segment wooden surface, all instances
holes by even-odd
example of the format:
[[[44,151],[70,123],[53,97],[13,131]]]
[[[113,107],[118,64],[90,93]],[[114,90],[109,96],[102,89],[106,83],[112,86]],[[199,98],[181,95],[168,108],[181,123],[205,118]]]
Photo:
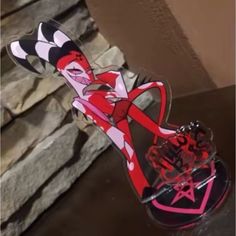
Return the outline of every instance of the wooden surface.
[[[198,226],[192,229],[185,231],[169,231],[162,229],[151,221],[146,214],[145,207],[139,203],[129,183],[125,174],[120,156],[114,148],[109,148],[77,182],[73,186],[69,191],[65,194],[26,231],[23,236],[49,236],[53,235],[62,236],[108,236],[145,235],[150,236],[163,235],[189,236],[187,235],[216,236],[220,235],[229,236],[234,235],[234,190],[231,191],[225,203],[209,217]],[[230,168],[233,181],[235,173],[234,171],[235,158],[234,147],[235,143],[234,104],[234,86],[222,89],[181,98],[174,100],[169,122],[179,124],[187,124],[189,121],[197,119],[203,121],[208,126],[212,128],[219,155],[222,157]],[[232,189],[234,189],[234,180],[232,184]],[[145,139],[142,144],[145,146]]]

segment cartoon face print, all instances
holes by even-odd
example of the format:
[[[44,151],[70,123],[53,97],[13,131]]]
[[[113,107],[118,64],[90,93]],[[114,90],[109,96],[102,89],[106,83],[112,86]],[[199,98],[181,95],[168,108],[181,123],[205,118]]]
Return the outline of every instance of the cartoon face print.
[[[91,67],[86,58],[84,55],[78,52],[74,51],[72,51],[67,55],[63,57],[58,61],[57,66],[58,69],[67,79],[68,77],[77,82],[84,85],[89,85],[94,80],[94,76]]]
[[[89,85],[92,82],[89,76],[92,72],[91,70],[87,71],[85,71],[83,67],[76,61],[73,61],[64,68],[64,73],[66,73],[74,80],[80,83],[85,85]]]

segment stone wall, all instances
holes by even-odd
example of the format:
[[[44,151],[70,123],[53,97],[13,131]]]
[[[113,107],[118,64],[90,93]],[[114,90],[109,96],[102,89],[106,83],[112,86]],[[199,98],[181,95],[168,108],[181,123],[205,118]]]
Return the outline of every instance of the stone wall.
[[[99,32],[97,27],[90,15],[85,3],[81,0],[58,0],[56,5],[54,0],[42,0],[38,1],[32,0],[10,0],[2,6],[1,15],[2,19],[1,58],[2,72],[1,101],[1,120],[2,140],[0,180],[1,184],[1,232],[3,236],[18,235],[23,231],[64,192],[69,189],[73,183],[106,148],[110,145],[110,141],[94,127],[91,121],[87,120],[80,113],[75,120],[71,111],[71,102],[74,94],[64,83],[62,79],[56,78],[49,73],[42,76],[35,75],[12,63],[6,52],[5,46],[13,36],[20,36],[33,30],[33,26],[46,17],[52,18],[62,23],[75,39],[83,41],[83,46],[91,63],[95,65],[107,66],[111,64],[120,67],[125,64],[124,54],[115,46],[111,46]],[[126,69],[123,69],[124,77],[129,90],[131,88],[137,76]],[[136,103],[143,108],[145,108],[153,101],[152,94],[147,94]]]

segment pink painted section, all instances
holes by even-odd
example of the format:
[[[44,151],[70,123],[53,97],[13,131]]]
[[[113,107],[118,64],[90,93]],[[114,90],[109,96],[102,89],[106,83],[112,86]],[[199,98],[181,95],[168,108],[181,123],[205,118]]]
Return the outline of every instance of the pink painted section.
[[[99,109],[94,106],[89,102],[83,99],[77,97],[77,98],[74,99],[78,101],[86,107],[88,108],[98,116],[102,119],[108,122],[109,122],[109,120],[105,114],[104,116],[104,113],[99,110]]]
[[[195,209],[183,208],[179,208],[167,206],[159,203],[156,199],[152,201],[152,204],[156,207],[162,210],[170,212],[178,213],[183,214],[181,213],[188,214],[202,214],[204,211],[209,198],[214,181],[214,179],[207,184],[207,188],[201,204],[200,207],[201,208]],[[213,174],[215,170],[215,165],[213,160],[211,163],[211,174]]]

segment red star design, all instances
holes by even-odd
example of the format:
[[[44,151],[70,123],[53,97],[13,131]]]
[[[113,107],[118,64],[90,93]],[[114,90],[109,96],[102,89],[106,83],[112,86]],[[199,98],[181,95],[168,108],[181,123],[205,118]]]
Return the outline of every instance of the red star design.
[[[177,193],[171,203],[171,205],[172,205],[184,197],[185,197],[192,201],[193,202],[195,202],[194,190],[196,183],[193,183],[192,178],[190,178],[186,183],[182,185],[183,184],[178,184],[174,186],[174,188],[177,192]]]

